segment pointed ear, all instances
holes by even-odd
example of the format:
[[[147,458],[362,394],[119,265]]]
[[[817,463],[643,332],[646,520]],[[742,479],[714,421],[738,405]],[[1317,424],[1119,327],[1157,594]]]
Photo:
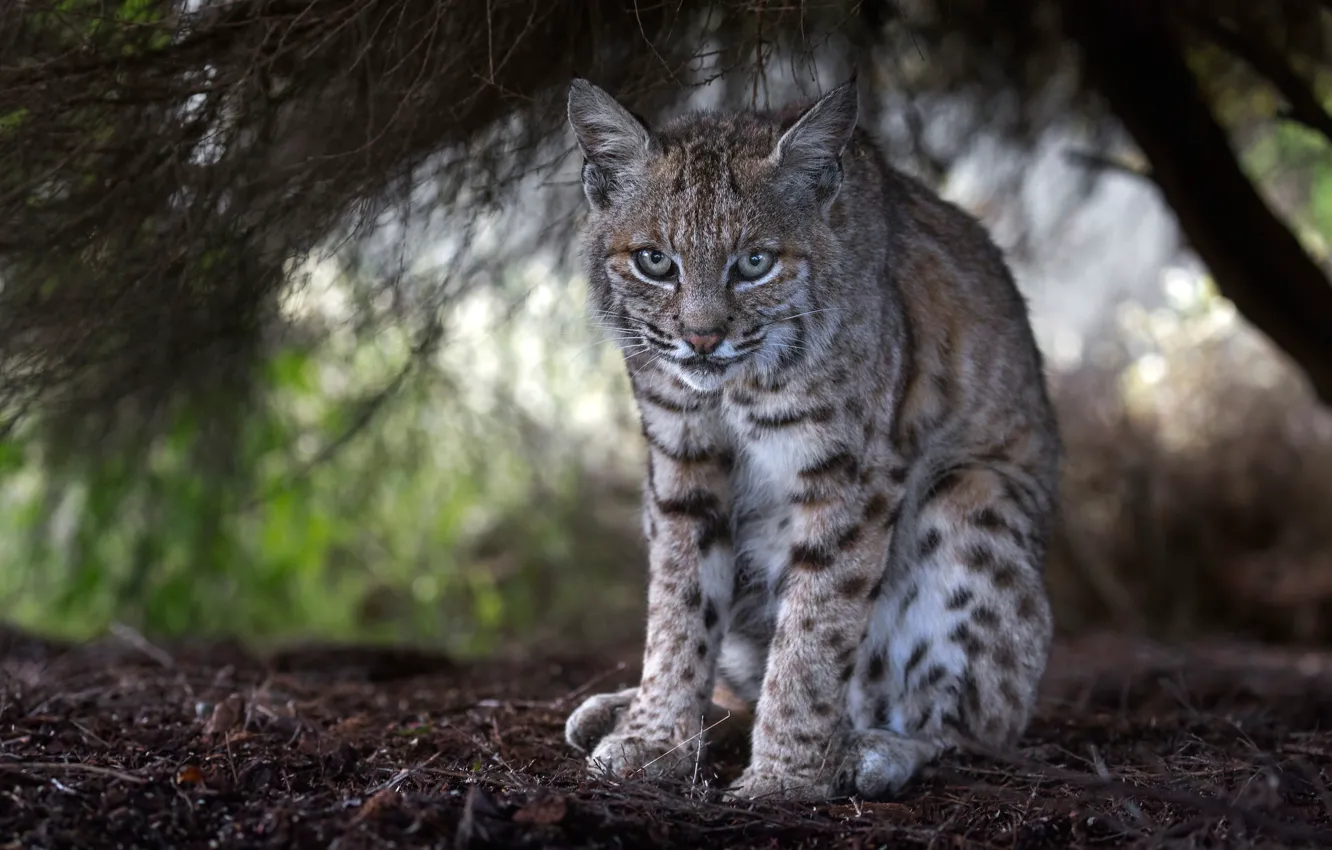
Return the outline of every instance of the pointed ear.
[[[642,167],[646,160],[651,136],[646,126],[605,91],[581,78],[572,81],[568,102],[568,117],[585,161],[582,174],[585,192],[590,202],[598,208],[608,205],[614,192],[634,170]]]
[[[837,194],[842,178],[841,155],[851,138],[858,118],[858,102],[857,81],[854,74],[850,80],[824,95],[799,118],[781,137],[771,155],[778,172],[797,187],[813,191],[822,205],[830,204]]]

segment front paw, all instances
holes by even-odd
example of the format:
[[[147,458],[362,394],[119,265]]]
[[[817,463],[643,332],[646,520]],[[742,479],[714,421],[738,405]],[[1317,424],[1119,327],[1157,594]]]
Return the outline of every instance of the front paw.
[[[784,770],[776,766],[751,765],[726,791],[727,798],[739,802],[762,799],[791,801],[818,802],[827,800],[834,796],[834,789],[829,777],[822,772],[804,772]]]
[[[614,730],[620,716],[632,701],[638,690],[635,686],[618,692],[600,694],[588,698],[567,718],[565,729],[566,742],[578,751],[586,753],[591,751],[608,735]]]
[[[659,737],[641,733],[614,733],[603,738],[588,758],[590,772],[603,772],[615,778],[643,777],[658,778],[669,776],[688,776],[703,754],[697,749],[703,745],[699,740],[677,743],[664,736]]]
[[[939,755],[944,748],[939,742],[904,737],[885,729],[866,729],[857,731],[848,737],[836,785],[839,792],[856,795],[865,800],[886,800],[897,796],[908,783],[915,778],[921,769]]]

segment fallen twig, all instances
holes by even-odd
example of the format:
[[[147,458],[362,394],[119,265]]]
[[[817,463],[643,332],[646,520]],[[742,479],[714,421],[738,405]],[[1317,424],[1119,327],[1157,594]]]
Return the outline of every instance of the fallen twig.
[[[1203,796],[1197,793],[1147,785],[1135,785],[1113,778],[1104,778],[1068,770],[1029,759],[1017,753],[988,747],[977,742],[966,745],[966,751],[1004,762],[1023,769],[1040,777],[1124,798],[1150,799],[1156,802],[1189,807],[1206,813],[1231,819],[1263,830],[1274,836],[1289,841],[1309,842],[1326,846],[1332,843],[1332,831],[1282,821],[1247,807],[1238,806],[1219,799]]]
[[[147,784],[150,780],[127,772],[115,769],[75,762],[0,762],[0,770],[4,770],[23,773],[29,771],[54,771],[77,772],[104,776],[135,784]]]

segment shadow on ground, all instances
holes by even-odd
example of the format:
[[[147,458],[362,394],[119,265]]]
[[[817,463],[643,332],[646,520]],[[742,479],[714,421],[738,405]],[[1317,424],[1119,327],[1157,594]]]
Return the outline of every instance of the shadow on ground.
[[[1217,644],[1170,648],[1106,636],[1060,645],[1052,663],[1041,713],[1017,752],[958,755],[942,762],[893,803],[847,802],[820,806],[723,803],[705,764],[697,781],[677,787],[590,781],[561,740],[562,721],[583,694],[633,682],[634,655],[459,664],[409,652],[314,647],[258,658],[234,646],[155,647],[121,639],[75,648],[57,647],[11,634],[0,638],[0,832],[3,848],[390,847],[1008,847],[1012,848],[1328,846],[1332,838],[1332,655]],[[721,761],[723,778],[738,766]]]

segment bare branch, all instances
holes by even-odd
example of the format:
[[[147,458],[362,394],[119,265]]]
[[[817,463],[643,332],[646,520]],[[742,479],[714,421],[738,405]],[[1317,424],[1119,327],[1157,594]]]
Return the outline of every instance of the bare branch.
[[[1267,43],[1259,33],[1248,37],[1220,20],[1203,16],[1190,18],[1190,23],[1206,37],[1220,47],[1243,61],[1273,85],[1289,105],[1288,117],[1319,133],[1332,143],[1332,116],[1322,106],[1310,83],[1303,79],[1281,54]]]

